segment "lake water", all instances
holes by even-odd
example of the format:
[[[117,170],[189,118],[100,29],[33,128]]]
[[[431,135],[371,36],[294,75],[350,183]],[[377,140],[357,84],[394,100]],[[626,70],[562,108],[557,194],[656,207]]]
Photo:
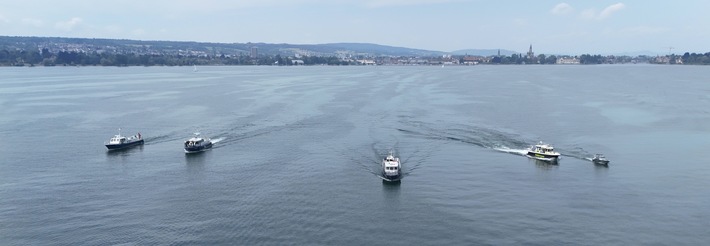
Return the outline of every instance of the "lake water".
[[[557,66],[385,67],[201,67],[194,73],[192,67],[98,67],[0,68],[0,245],[15,245],[200,244],[267,245],[467,245],[483,244],[594,245],[705,245],[710,238],[710,67],[637,65]],[[404,179],[398,184],[384,182],[378,177],[381,158],[393,148],[403,161]],[[521,156],[522,150],[541,140],[552,144],[563,156],[555,166]],[[103,145],[120,127],[124,136],[140,132],[146,140],[145,146],[109,153]],[[217,142],[212,150],[193,155],[184,154],[181,143],[197,131]],[[611,160],[609,167],[595,166],[587,158],[601,152]]]

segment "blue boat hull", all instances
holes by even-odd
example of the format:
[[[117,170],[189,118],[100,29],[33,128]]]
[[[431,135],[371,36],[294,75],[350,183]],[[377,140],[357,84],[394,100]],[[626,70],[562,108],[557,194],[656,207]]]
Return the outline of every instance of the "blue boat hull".
[[[192,153],[204,151],[208,149],[212,148],[213,144],[211,143],[209,143],[205,145],[195,146],[185,147],[184,149],[186,153]]]
[[[106,144],[107,149],[112,150],[122,149],[140,145],[142,145],[144,144],[144,140],[142,139],[140,140],[128,143],[118,144]]]

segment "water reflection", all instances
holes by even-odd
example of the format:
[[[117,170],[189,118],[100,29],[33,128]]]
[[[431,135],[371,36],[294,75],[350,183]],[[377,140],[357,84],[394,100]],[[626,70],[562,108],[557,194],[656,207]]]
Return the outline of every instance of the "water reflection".
[[[537,167],[542,170],[550,170],[557,169],[559,166],[557,161],[553,162],[539,160],[535,159],[530,159],[533,160],[536,166]]]
[[[401,180],[393,182],[391,181],[382,180],[383,194],[384,197],[386,201],[394,201],[398,204],[400,193]]]
[[[201,173],[204,171],[207,160],[211,152],[212,151],[207,151],[203,152],[193,153],[188,154],[184,154],[185,156],[185,160],[188,173]]]
[[[595,174],[597,175],[606,176],[608,172],[609,168],[609,166],[608,165],[604,165],[594,164]]]

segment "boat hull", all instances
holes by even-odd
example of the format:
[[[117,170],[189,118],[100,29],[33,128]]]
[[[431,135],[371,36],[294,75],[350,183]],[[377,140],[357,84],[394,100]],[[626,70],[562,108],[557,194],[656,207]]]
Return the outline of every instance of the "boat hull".
[[[184,148],[186,154],[187,153],[195,153],[204,151],[212,148],[213,144],[211,142],[209,143],[204,145],[187,147]]]
[[[399,174],[395,175],[382,173],[382,177],[384,181],[395,182],[400,181],[401,179],[401,175]]]
[[[597,165],[604,165],[604,166],[608,165],[609,161],[607,160],[592,160],[593,163]]]
[[[559,155],[555,155],[539,153],[529,151],[528,153],[527,151],[527,156],[535,158],[555,158],[555,159],[559,157]]]
[[[555,155],[539,153],[529,151],[526,155],[526,156],[539,160],[550,162],[557,162],[559,155]]]
[[[140,140],[134,141],[129,143],[115,144],[106,144],[107,149],[112,150],[114,150],[123,149],[140,145],[142,145],[144,144],[144,140],[142,139]]]

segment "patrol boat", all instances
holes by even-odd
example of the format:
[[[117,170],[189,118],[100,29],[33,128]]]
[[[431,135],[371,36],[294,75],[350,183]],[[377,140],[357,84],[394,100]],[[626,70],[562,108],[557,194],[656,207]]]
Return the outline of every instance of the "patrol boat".
[[[114,150],[126,148],[140,145],[144,144],[144,140],[142,138],[141,134],[139,133],[130,137],[122,136],[120,132],[120,127],[119,129],[119,133],[111,138],[108,143],[104,143],[108,150]]]
[[[559,155],[560,157],[560,153],[554,151],[554,149],[551,145],[547,144],[544,143],[540,141],[539,143],[535,145],[530,147],[526,155],[531,158],[537,159],[539,160],[551,162],[557,162]]]
[[[595,154],[593,158],[591,159],[594,164],[601,165],[608,165],[609,161],[603,154]]]
[[[383,171],[382,175],[384,180],[389,181],[399,181],[401,177],[401,167],[399,158],[395,157],[394,156],[393,151],[390,151],[388,155],[383,159],[382,164]]]
[[[213,144],[209,138],[205,138],[199,137],[200,133],[194,133],[194,136],[184,142],[184,147],[185,153],[194,153],[203,151],[212,148]]]

